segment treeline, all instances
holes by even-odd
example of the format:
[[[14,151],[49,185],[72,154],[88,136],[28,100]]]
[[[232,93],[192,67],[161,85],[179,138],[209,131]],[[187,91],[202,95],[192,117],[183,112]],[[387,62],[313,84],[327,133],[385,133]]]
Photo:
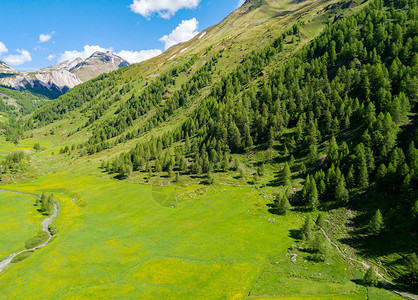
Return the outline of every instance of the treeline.
[[[119,143],[135,138],[151,130],[169,119],[179,108],[186,107],[202,92],[200,90],[208,86],[212,83],[212,75],[215,66],[224,51],[221,50],[210,58],[203,66],[196,70],[189,80],[185,83],[181,85],[180,89],[171,94],[168,91],[169,86],[165,83],[161,84],[158,81],[153,83],[160,85],[155,88],[153,92],[144,91],[145,98],[132,98],[128,101],[128,105],[124,107],[122,111],[117,111],[117,118],[100,125],[100,130],[96,131],[86,144],[88,145],[87,150],[87,154],[92,154],[114,146]],[[155,113],[148,118],[147,122],[136,130],[132,131],[120,136],[115,142],[105,141],[119,135],[132,125],[132,122],[149,112],[153,107],[158,107]],[[194,56],[187,64],[189,67],[195,63],[198,57]],[[179,72],[176,68],[168,73],[178,76]],[[157,99],[150,107],[147,99]],[[189,69],[181,68],[182,73]],[[144,110],[144,106],[149,106],[145,109]]]
[[[141,170],[158,172],[162,170],[169,171],[175,169],[182,172],[198,174],[212,172],[216,170],[228,170],[230,165],[230,151],[238,152],[247,147],[254,145],[250,130],[251,99],[241,99],[235,104],[235,97],[241,97],[240,91],[253,80],[258,78],[261,72],[272,60],[275,55],[283,50],[284,40],[287,36],[299,33],[299,26],[295,26],[280,37],[271,45],[258,52],[254,51],[246,56],[239,66],[227,76],[223,77],[221,81],[214,84],[210,94],[193,114],[185,122],[178,131],[170,132],[147,143],[139,144],[127,154],[123,154],[112,162],[106,163],[106,168],[109,172],[116,173],[128,169],[125,165],[131,166],[134,171]],[[173,143],[184,139],[184,145],[175,149],[173,154],[170,148]],[[257,102],[256,86],[251,86],[249,93],[253,96],[253,100]],[[229,115],[236,115],[237,122]],[[164,154],[163,149],[167,149]],[[190,162],[189,157],[193,158]]]
[[[159,106],[165,100],[169,99],[169,89],[176,84],[176,79],[180,73],[189,71],[197,60],[197,56],[194,56],[182,65],[175,67],[158,77],[137,95],[134,92],[129,100],[125,103],[121,104],[115,113],[115,117],[112,118],[101,123],[93,133],[86,144],[89,145],[88,150],[89,154],[105,149],[108,144],[103,144],[97,147],[97,144],[122,134],[126,129],[133,125],[133,122],[140,117],[143,116],[154,108]],[[150,120],[148,124],[153,124],[154,120]],[[151,125],[148,125],[144,130],[148,130]],[[156,116],[155,119],[161,118],[161,116]],[[136,133],[140,134],[141,132]]]
[[[396,145],[396,135],[408,119],[408,114],[416,106],[418,63],[415,9],[403,10],[394,8],[383,10],[383,1],[376,1],[354,16],[329,26],[322,35],[305,48],[283,68],[278,68],[258,87],[249,81],[256,77],[283,46],[283,37],[262,51],[249,54],[238,68],[213,87],[211,95],[183,125],[180,131],[169,133],[147,145],[139,145],[128,155],[124,154],[118,160],[133,166],[133,160],[140,160],[135,156],[141,156],[145,161],[157,158],[146,154],[155,152],[149,149],[169,148],[174,141],[189,139],[190,147],[183,147],[183,154],[194,159],[193,163],[204,165],[207,159],[214,169],[229,152],[239,153],[254,146],[267,148],[276,145],[284,155],[303,153],[308,148],[309,164],[314,165],[318,162],[318,147],[325,142],[331,141],[324,167],[334,168],[334,172],[342,172],[340,162],[349,157],[351,164],[342,168],[346,178],[351,167],[352,177],[365,172],[365,164],[379,163],[390,157]],[[363,133],[360,139],[354,139],[349,145],[345,142],[338,144],[336,137],[358,127]],[[412,6],[409,1],[401,1],[395,5]],[[368,174],[374,170],[373,166],[368,166]],[[295,26],[293,33],[297,33],[299,27]],[[318,174],[315,180],[325,176]]]

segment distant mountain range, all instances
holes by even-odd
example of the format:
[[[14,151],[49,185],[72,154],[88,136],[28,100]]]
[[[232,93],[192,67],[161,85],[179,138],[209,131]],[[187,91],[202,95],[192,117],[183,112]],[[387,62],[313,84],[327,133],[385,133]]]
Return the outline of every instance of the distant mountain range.
[[[120,57],[110,52],[95,52],[88,58],[84,60],[79,58],[73,61],[65,61],[57,65],[45,68],[35,72],[17,71],[0,60],[0,85],[8,86],[18,90],[25,89],[29,89],[55,97],[59,96],[75,86],[98,76],[103,73],[110,72],[129,65],[127,61]]]

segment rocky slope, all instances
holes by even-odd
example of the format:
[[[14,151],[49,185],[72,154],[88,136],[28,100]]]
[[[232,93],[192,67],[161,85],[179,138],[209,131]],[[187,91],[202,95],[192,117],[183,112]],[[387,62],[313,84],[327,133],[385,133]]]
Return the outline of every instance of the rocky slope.
[[[0,84],[17,89],[34,89],[38,91],[52,92],[58,94],[62,94],[75,86],[98,76],[98,75],[116,70],[121,67],[129,65],[129,63],[120,57],[112,53],[96,52],[85,60],[78,58],[73,61],[66,61],[54,66],[42,69],[37,72],[31,72],[17,71],[0,61]]]

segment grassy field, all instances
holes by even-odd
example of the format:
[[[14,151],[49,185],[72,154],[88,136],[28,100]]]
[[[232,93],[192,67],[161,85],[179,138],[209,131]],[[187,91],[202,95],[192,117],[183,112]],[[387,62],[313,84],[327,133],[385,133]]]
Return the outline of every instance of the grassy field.
[[[303,222],[304,216],[296,212],[283,216],[275,216],[270,214],[266,205],[269,201],[257,190],[250,187],[175,185],[163,187],[138,185],[114,181],[97,177],[68,173],[56,173],[15,185],[4,186],[5,189],[34,193],[51,192],[59,199],[60,213],[53,225],[58,228],[58,235],[47,247],[36,252],[21,262],[9,267],[0,277],[0,288],[5,296],[13,298],[47,297],[52,298],[99,297],[130,298],[135,295],[145,298],[212,299],[237,299],[267,295],[306,295],[344,298],[347,294],[361,298],[366,296],[366,290],[353,282],[346,262],[334,254],[326,263],[320,263],[306,270],[306,263],[302,253],[294,264],[290,260],[291,249],[295,242],[294,235]],[[30,206],[15,212],[20,214],[33,210]],[[39,224],[39,217],[33,222]]]
[[[17,194],[0,191],[0,235],[1,239],[0,248],[0,260],[20,250],[24,249],[25,241],[35,235],[41,229],[41,225],[43,218],[33,205],[35,202],[35,198],[31,196]]]
[[[19,141],[19,144],[15,145],[13,143],[6,141],[5,137],[4,136],[0,136],[0,157],[4,157],[5,156],[11,152],[18,151],[33,152],[33,153],[37,152],[33,149],[33,146],[38,142],[41,148],[40,152],[44,151],[51,148],[52,147],[52,143],[48,139],[38,138],[23,139]]]

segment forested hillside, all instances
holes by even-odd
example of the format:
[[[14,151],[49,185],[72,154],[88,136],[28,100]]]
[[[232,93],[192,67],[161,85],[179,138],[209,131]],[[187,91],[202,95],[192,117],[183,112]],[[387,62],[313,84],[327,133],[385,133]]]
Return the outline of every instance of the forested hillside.
[[[125,178],[133,171],[159,172],[164,170],[171,174],[189,175],[206,173],[209,182],[213,183],[213,172],[226,172],[233,166],[231,153],[251,153],[264,149],[274,149],[272,160],[286,160],[281,176],[273,184],[288,185],[291,191],[291,176],[305,178],[302,192],[289,193],[292,205],[302,205],[313,210],[336,206],[347,206],[364,212],[357,223],[358,229],[366,228],[369,233],[361,232],[354,234],[351,240],[365,251],[376,251],[379,256],[399,251],[406,255],[417,249],[416,239],[412,238],[416,233],[418,212],[418,142],[416,112],[418,97],[418,25],[416,1],[375,1],[360,12],[345,20],[330,22],[324,32],[281,68],[272,68],[262,80],[256,80],[265,68],[283,48],[286,37],[298,35],[299,25],[295,26],[277,39],[272,45],[246,56],[239,67],[213,86],[210,93],[196,111],[183,124],[181,128],[149,142],[138,144],[134,149],[103,166]],[[182,97],[174,97],[174,107],[182,106],[190,93]],[[411,284],[417,281],[416,270],[412,269],[411,277],[402,279]],[[379,214],[383,214],[384,220],[375,227],[373,223]],[[167,102],[166,114],[170,114],[171,102]],[[164,121],[164,114],[152,124]],[[295,157],[300,163],[295,166]],[[371,250],[378,245],[385,245]],[[403,262],[408,266],[409,260]]]

